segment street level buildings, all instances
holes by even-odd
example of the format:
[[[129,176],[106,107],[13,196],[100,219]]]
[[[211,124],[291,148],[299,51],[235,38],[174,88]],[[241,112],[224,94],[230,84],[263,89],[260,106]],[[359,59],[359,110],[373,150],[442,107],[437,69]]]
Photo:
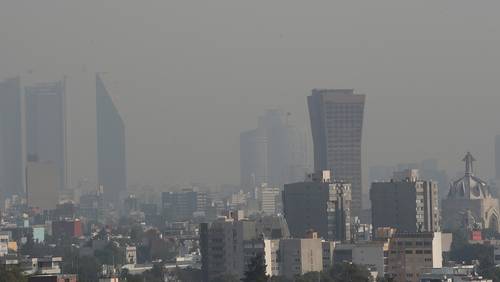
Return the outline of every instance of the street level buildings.
[[[364,113],[365,95],[355,94],[353,89],[313,89],[312,95],[308,96],[308,104],[314,148],[314,171],[331,170],[333,174],[333,178],[351,183],[352,187],[352,212],[354,216],[359,216],[362,208],[362,165],[361,152],[363,120]]]
[[[437,232],[422,232],[420,233],[397,233],[389,240],[388,261],[386,275],[391,278],[396,282],[416,282],[420,281],[420,276],[425,269],[434,268],[442,268],[442,256],[441,233]]]
[[[223,275],[233,275],[238,278],[242,278],[246,269],[252,258],[258,255],[264,256],[265,250],[265,244],[263,239],[257,234],[256,229],[255,222],[247,220],[237,220],[225,218],[221,218],[211,223],[202,223],[200,226],[200,247],[202,258],[202,282],[220,281],[217,278]]]

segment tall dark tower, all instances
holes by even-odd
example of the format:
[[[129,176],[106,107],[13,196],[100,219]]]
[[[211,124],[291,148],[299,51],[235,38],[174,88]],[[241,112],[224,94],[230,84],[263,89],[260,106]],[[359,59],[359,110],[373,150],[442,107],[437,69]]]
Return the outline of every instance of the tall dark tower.
[[[119,194],[127,188],[126,170],[125,131],[124,123],[108,92],[101,78],[97,73],[96,78],[96,102],[97,124],[98,181],[103,188],[104,201],[116,203],[119,199]]]
[[[24,195],[24,176],[22,130],[21,105],[21,94],[20,79],[18,77],[0,81],[0,201],[0,206],[3,206],[4,199],[15,194],[20,195]]]
[[[353,89],[313,89],[312,95],[308,96],[308,104],[314,148],[314,171],[331,170],[334,179],[349,182],[352,186],[352,214],[359,217],[362,206],[362,166],[361,153],[362,131],[365,99],[365,95],[355,94]]]
[[[26,130],[27,162],[50,162],[57,168],[58,188],[63,189],[67,188],[67,172],[66,149],[66,116],[65,93],[65,80],[55,82],[39,83],[25,88],[26,120]]]

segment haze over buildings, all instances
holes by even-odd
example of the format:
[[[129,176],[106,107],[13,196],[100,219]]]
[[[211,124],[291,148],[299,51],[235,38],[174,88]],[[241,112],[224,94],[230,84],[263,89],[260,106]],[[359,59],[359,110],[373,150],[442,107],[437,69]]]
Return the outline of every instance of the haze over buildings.
[[[54,82],[39,83],[25,88],[25,92],[26,152],[26,161],[35,162],[50,162],[54,164],[57,169],[58,186],[60,190],[67,188],[67,184],[66,135],[66,117],[65,80]]]
[[[25,4],[18,1],[5,2],[0,12],[0,34],[4,39],[1,54],[0,80],[31,71],[42,81],[51,81],[67,74],[68,121],[72,128],[82,124],[80,130],[70,129],[68,155],[80,158],[80,163],[70,162],[71,181],[76,183],[81,176],[97,178],[82,168],[96,162],[85,157],[92,149],[90,128],[95,122],[93,85],[94,71],[106,71],[112,74],[117,106],[127,125],[128,168],[131,182],[159,184],[193,181],[212,183],[239,183],[239,155],[224,152],[239,151],[238,134],[243,130],[255,127],[255,117],[267,108],[279,107],[293,113],[292,118],[297,125],[308,125],[308,115],[303,96],[313,88],[335,88],[352,87],[367,95],[363,142],[365,165],[388,164],[436,157],[452,177],[462,167],[455,161],[463,150],[473,150],[481,162],[478,168],[485,179],[493,175],[493,136],[499,133],[498,125],[488,121],[500,119],[498,85],[500,34],[497,11],[500,3],[490,1],[484,5],[466,1],[421,2],[404,2],[384,0],[372,2],[334,1],[316,4],[280,0],[271,3],[262,1],[242,2],[216,0],[210,3],[197,3],[162,1],[151,3],[112,0],[104,2],[93,0],[75,2],[48,0]],[[90,84],[87,90],[78,73],[86,72]]]
[[[107,91],[105,86],[99,75],[96,75],[96,86],[97,140],[97,155],[98,185],[103,187],[104,193],[104,199],[108,201],[117,201],[121,192],[125,191],[127,187],[126,154],[125,147],[125,126],[117,108],[115,106],[111,97]]]

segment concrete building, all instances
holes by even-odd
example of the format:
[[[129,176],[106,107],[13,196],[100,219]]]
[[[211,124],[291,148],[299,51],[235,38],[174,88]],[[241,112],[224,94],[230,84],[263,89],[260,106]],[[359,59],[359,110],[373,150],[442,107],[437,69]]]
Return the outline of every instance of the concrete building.
[[[323,248],[321,239],[317,238],[317,233],[313,232],[308,235],[308,238],[304,238],[300,239],[296,238],[284,239],[280,240],[279,246],[280,260],[280,274],[290,279],[297,275],[301,275],[310,272],[319,272],[323,270]]]
[[[440,231],[440,225],[439,194],[436,182],[420,180],[416,170],[407,170],[400,172],[395,172],[392,180],[388,182],[378,182],[372,183],[370,193],[372,216],[372,223],[374,231],[380,227],[392,227],[401,232],[434,231]]]
[[[263,185],[258,188],[258,199],[260,211],[265,214],[273,215],[278,213],[281,205],[281,196],[280,198],[281,193],[280,189],[276,187],[268,187],[267,185]]]
[[[265,242],[256,232],[256,226],[254,221],[244,220],[238,220],[221,218],[209,224],[205,223],[200,224],[200,247],[202,258],[202,282],[214,281],[219,276],[227,274],[236,276],[238,279],[243,277],[245,269],[252,258],[258,255],[264,256],[265,250]]]
[[[288,123],[288,115],[279,110],[267,110],[264,115],[259,117],[257,128],[240,133],[240,171],[241,187],[244,191],[249,192],[265,183],[273,187],[281,187],[286,183],[300,181],[309,170],[307,158],[307,152],[306,137],[305,133],[292,125]]]
[[[162,212],[165,217],[168,221],[185,221],[193,218],[193,213],[198,212],[204,212],[206,208],[207,202],[207,196],[205,192],[200,191],[196,191],[192,189],[186,189],[176,192],[162,192]]]
[[[325,171],[310,175],[307,181],[294,183],[285,185],[283,196],[284,214],[292,236],[298,238],[304,237],[307,232],[311,230],[318,232],[319,236],[325,239],[342,241],[351,239],[351,187],[349,183],[340,182],[330,179],[330,175],[329,171]]]
[[[442,268],[442,256],[441,233],[437,232],[422,232],[420,233],[397,233],[389,239],[389,244],[387,270],[386,275],[391,278],[396,282],[416,282],[420,281],[420,276],[424,273],[424,269],[433,268]]]
[[[352,210],[353,216],[359,216],[362,208],[362,171],[361,148],[365,95],[354,94],[354,89],[314,89],[308,99],[308,104],[314,148],[314,171],[328,170],[332,171],[334,180],[335,178],[352,184]]]
[[[499,230],[499,201],[492,196],[490,189],[486,182],[474,175],[473,164],[475,160],[471,154],[467,153],[463,160],[465,163],[465,173],[463,177],[451,183],[448,197],[442,201],[443,228],[450,230],[455,230],[460,228],[469,230],[474,229],[488,229]]]
[[[51,162],[57,167],[58,187],[61,190],[67,188],[67,157],[66,147],[67,143],[66,138],[66,103],[65,80],[47,83],[39,83],[25,88],[26,120],[26,147],[27,161],[32,162]]]
[[[101,77],[97,73],[96,78],[96,109],[97,131],[97,159],[98,185],[103,187],[103,195],[104,201],[116,203],[120,200],[120,193],[127,189],[126,149],[125,134],[125,125],[120,114],[107,90]]]
[[[280,240],[278,239],[265,239],[264,242],[265,247],[264,248],[264,252],[266,267],[266,275],[271,276],[279,276],[280,274],[280,261],[279,252]]]
[[[26,193],[27,205],[30,207],[34,207],[46,210],[52,210],[56,209],[58,203],[60,187],[59,167],[54,162],[28,162],[26,170]]]
[[[21,108],[21,90],[19,77],[0,81],[0,206],[3,207],[6,199],[14,195],[24,195],[25,191],[24,186],[25,181],[24,176],[23,137],[23,133]]]
[[[388,255],[389,245],[388,241],[384,240],[380,240],[378,241],[359,242],[355,244],[352,253],[352,263],[365,266],[374,272],[375,270],[380,278],[384,277],[387,271]]]
[[[334,262],[334,251],[336,246],[336,242],[332,241],[322,241],[322,252],[323,270],[326,270],[333,266]]]

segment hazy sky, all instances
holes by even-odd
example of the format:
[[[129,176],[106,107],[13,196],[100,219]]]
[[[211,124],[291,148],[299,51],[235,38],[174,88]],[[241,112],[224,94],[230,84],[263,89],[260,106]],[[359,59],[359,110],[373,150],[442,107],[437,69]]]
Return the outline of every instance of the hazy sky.
[[[95,109],[90,109],[94,97],[92,76],[95,71],[108,72],[110,90],[126,123],[129,183],[169,184],[196,181],[211,183],[239,183],[239,132],[256,126],[256,119],[265,109],[279,107],[292,113],[292,118],[298,126],[308,124],[306,98],[312,88],[353,88],[367,95],[365,126],[365,165],[388,164],[437,157],[443,166],[451,171],[462,169],[461,157],[470,149],[478,160],[479,173],[487,179],[493,172],[493,141],[495,133],[500,133],[500,32],[499,1],[259,1],[174,1],[168,0],[148,1],[126,0],[45,1],[1,0],[0,5],[0,78],[32,72],[31,77],[59,77],[64,73],[68,74],[72,175],[88,174],[93,170],[91,126],[95,124]]]

